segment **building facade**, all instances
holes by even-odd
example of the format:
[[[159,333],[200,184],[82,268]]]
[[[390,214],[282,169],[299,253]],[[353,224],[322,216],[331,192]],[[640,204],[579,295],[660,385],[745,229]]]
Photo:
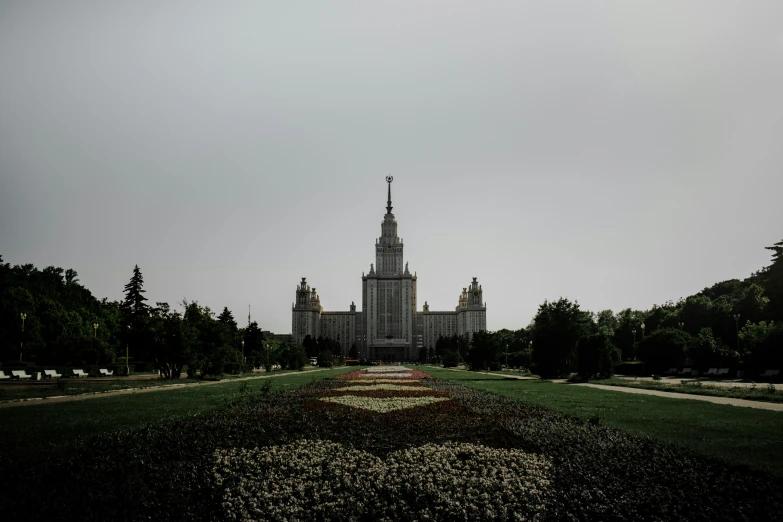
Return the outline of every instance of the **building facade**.
[[[464,288],[454,311],[431,312],[426,301],[421,312],[417,310],[417,275],[409,272],[408,263],[403,263],[403,241],[398,235],[398,228],[391,201],[391,177],[387,177],[388,193],[386,212],[381,227],[381,235],[375,242],[375,263],[371,263],[369,273],[362,275],[362,311],[358,313],[353,302],[347,312],[328,312],[323,310],[316,290],[303,277],[296,291],[296,299],[292,307],[292,336],[299,345],[308,334],[316,339],[319,335],[339,341],[345,355],[356,342],[361,357],[375,360],[396,361],[417,359],[420,348],[434,348],[439,336],[464,335],[471,336],[474,332],[486,330],[486,305],[483,301],[483,291],[475,276],[469,286]]]

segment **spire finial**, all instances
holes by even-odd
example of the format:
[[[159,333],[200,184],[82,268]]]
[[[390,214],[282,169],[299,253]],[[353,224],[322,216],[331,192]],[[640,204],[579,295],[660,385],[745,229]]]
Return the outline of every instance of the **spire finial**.
[[[387,175],[386,180],[388,184],[388,192],[387,209],[387,213],[391,213],[393,206],[392,208],[391,199],[391,183],[393,182],[393,178],[391,175]]]

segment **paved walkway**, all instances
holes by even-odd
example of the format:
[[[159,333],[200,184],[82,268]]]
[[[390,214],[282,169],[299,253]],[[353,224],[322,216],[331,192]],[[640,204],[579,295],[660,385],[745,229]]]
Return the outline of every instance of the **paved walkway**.
[[[678,385],[683,381],[690,383],[700,382],[703,387],[745,387],[749,388],[756,387],[768,387],[770,383],[778,390],[783,390],[783,384],[779,383],[772,383],[769,381],[760,381],[756,382],[749,380],[734,379],[730,380],[712,380],[708,378],[700,377],[662,377],[659,381],[655,381],[652,377],[635,377],[619,375],[615,375],[616,378],[632,381],[639,381],[658,382],[662,384],[674,385]]]
[[[475,372],[467,370],[463,368],[444,368],[440,366],[436,366],[428,365],[428,367],[440,370],[446,370],[468,372],[472,374],[481,374],[494,376],[501,377],[505,377],[520,380],[539,380],[538,377],[525,376],[519,375],[508,374],[496,372]]]
[[[187,387],[204,386],[230,383],[235,382],[279,377],[288,375],[322,371],[327,368],[308,370],[304,372],[288,372],[269,375],[256,375],[227,380],[213,381],[206,381],[194,383],[181,383],[147,387],[145,388],[132,388],[75,395],[54,396],[39,398],[33,398],[0,402],[0,409],[9,407],[39,404],[46,404],[68,402],[106,397],[120,395],[165,391]]]
[[[651,395],[668,398],[681,399],[686,399],[709,402],[718,404],[745,407],[775,411],[783,411],[783,404],[732,398],[700,395],[644,389],[586,383],[572,384],[574,386],[582,386],[596,388],[609,391],[621,392],[626,393]]]

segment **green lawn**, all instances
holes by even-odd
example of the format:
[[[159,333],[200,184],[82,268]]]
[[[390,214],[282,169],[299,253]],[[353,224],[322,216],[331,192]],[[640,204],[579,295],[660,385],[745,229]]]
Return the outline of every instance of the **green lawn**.
[[[783,475],[783,412],[720,405],[699,401],[632,394],[533,380],[517,380],[496,376],[422,366],[418,369],[435,377],[457,382],[481,390],[495,393],[586,419],[599,417],[602,424],[647,435],[659,440],[687,447],[700,453],[720,458],[735,464],[741,464]]]
[[[342,367],[323,371],[305,371],[274,377],[241,381],[232,380],[204,386],[187,386],[182,388],[113,396],[103,396],[70,402],[16,406],[0,408],[0,457],[11,452],[29,452],[57,448],[72,442],[78,437],[112,431],[139,427],[148,423],[162,423],[193,416],[227,406],[229,402],[239,397],[242,389],[247,393],[253,393],[269,382],[273,389],[289,389],[314,381],[357,370],[361,367]]]

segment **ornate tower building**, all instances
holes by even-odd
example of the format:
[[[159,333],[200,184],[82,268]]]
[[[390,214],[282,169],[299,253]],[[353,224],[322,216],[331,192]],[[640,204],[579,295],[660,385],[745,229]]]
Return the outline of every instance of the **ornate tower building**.
[[[392,210],[391,193],[392,176],[387,176],[388,190],[386,213],[381,224],[381,235],[375,242],[375,262],[366,275],[362,273],[362,311],[358,312],[352,302],[349,312],[326,312],[321,308],[320,299],[314,288],[310,289],[304,277],[296,291],[296,300],[292,307],[293,319],[292,329],[295,342],[300,343],[308,335],[315,337],[322,335],[339,341],[345,355],[355,342],[361,358],[391,361],[416,360],[420,348],[433,348],[439,336],[464,335],[471,336],[474,331],[486,330],[486,305],[483,301],[483,290],[475,277],[469,287],[464,287],[455,311],[431,312],[426,302],[422,312],[417,312],[417,277],[409,271],[407,263],[403,264],[403,241],[398,235],[398,226]]]
[[[387,212],[381,225],[383,235],[375,241],[377,272],[371,263],[370,272],[362,277],[362,296],[365,338],[363,347],[370,358],[387,360],[398,359],[413,359],[416,345],[414,341],[414,315],[416,308],[416,277],[409,272],[407,263],[403,269],[403,241],[397,234],[397,223],[392,212],[391,194],[390,189],[393,178],[389,175],[386,179],[388,186]]]

